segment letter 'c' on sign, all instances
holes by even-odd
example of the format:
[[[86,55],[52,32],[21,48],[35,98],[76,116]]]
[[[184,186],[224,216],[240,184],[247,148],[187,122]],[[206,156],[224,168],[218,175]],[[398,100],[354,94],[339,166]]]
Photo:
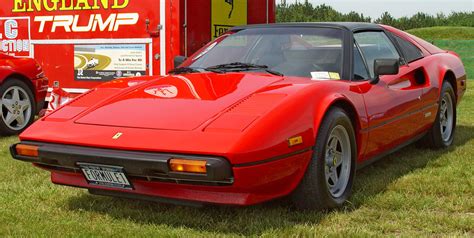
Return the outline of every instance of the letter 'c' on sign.
[[[10,39],[14,39],[18,37],[18,22],[15,20],[6,20],[4,24],[5,32],[4,30],[6,38]]]

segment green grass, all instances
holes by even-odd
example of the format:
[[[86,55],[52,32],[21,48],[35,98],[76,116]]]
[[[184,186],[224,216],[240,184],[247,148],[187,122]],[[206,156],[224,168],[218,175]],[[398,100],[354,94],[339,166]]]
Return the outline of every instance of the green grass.
[[[465,67],[468,78],[473,79],[474,77],[474,37],[473,40],[434,40],[435,45],[442,49],[451,50],[459,54],[462,60]]]
[[[470,40],[474,39],[474,27],[430,27],[428,28],[420,28],[408,30],[408,32],[424,39],[431,40]]]
[[[42,237],[135,236],[147,237],[244,236],[313,236],[359,237],[387,235],[392,236],[459,236],[474,237],[474,92],[468,91],[458,109],[458,128],[454,145],[446,150],[435,151],[418,148],[414,145],[395,153],[372,165],[357,172],[354,193],[350,200],[343,208],[327,213],[291,210],[282,200],[247,208],[221,207],[209,207],[201,209],[95,196],[90,195],[84,190],[53,185],[50,181],[49,173],[25,163],[14,161],[8,153],[8,146],[18,140],[14,137],[0,139],[0,236]],[[457,40],[450,47],[464,49]],[[465,48],[466,51],[472,50],[472,46]]]
[[[474,27],[433,27],[431,28],[424,28],[409,30],[408,32],[412,34],[422,38],[428,41],[433,43],[440,48],[453,51],[459,54],[465,66],[468,78],[474,79]]]

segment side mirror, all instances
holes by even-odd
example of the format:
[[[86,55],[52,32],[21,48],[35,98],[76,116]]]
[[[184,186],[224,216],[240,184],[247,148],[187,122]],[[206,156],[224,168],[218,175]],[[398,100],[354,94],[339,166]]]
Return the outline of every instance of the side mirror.
[[[399,72],[400,59],[376,59],[374,63],[374,78],[370,80],[371,85],[372,84],[377,84],[380,80],[380,76],[383,75],[397,75]]]
[[[188,57],[182,56],[176,56],[174,59],[174,68],[178,68],[187,58]]]

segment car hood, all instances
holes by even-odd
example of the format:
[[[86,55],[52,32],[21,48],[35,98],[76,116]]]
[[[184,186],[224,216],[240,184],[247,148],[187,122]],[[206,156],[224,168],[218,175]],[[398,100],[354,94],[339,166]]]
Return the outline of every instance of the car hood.
[[[75,118],[75,123],[91,125],[133,128],[188,131],[196,129],[219,115],[228,108],[256,92],[274,83],[283,79],[282,77],[260,74],[229,73],[225,74],[204,73],[202,74],[172,75],[159,78],[143,83],[128,90],[122,90],[109,98],[92,106]],[[79,104],[81,100],[86,100],[94,95],[86,95],[74,103]]]

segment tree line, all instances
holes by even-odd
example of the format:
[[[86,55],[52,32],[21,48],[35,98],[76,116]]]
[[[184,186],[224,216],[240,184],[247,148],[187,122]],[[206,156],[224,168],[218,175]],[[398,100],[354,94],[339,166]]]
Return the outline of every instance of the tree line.
[[[308,2],[308,0],[289,4],[284,0],[278,4],[276,13],[277,17],[277,22],[322,22],[341,21],[364,22],[372,22],[389,25],[393,26],[400,29],[405,30],[416,28],[439,26],[461,26],[474,27],[474,12],[454,12],[448,15],[440,13],[435,15],[432,15],[420,12],[410,17],[395,18],[388,12],[384,12],[379,18],[375,19],[353,11],[346,14],[337,11],[330,6],[325,4],[317,5],[316,6]]]

